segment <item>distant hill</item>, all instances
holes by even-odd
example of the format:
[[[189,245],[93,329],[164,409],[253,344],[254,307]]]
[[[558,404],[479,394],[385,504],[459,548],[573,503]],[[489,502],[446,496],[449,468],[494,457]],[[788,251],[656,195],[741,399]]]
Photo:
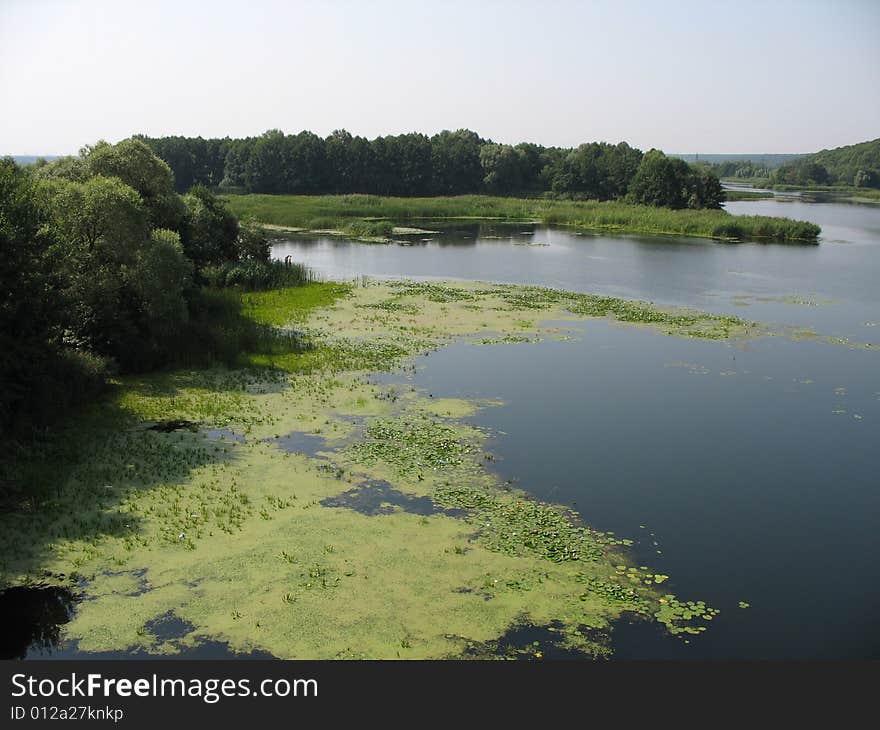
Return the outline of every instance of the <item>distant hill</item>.
[[[752,153],[748,154],[725,154],[713,153],[709,154],[697,153],[670,153],[669,156],[680,158],[690,163],[699,162],[714,164],[729,162],[738,163],[749,161],[770,169],[775,169],[790,161],[803,156],[799,154]]]
[[[869,176],[873,174],[880,183],[880,138],[873,140],[828,150],[824,150],[808,156],[806,160],[819,164],[825,167],[833,181],[839,184],[858,184],[856,177],[861,170]]]
[[[774,173],[772,182],[778,184],[807,185],[844,185],[873,188],[880,188],[880,138],[873,140],[810,154],[780,168]]]

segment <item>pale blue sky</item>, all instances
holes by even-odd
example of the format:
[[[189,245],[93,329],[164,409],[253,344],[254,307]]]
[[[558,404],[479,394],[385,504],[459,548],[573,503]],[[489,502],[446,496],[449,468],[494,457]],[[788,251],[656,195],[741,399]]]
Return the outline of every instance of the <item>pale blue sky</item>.
[[[368,2],[247,0],[200,2],[184,0],[0,0],[0,154],[70,153],[102,137],[112,142],[138,132],[157,135],[247,136],[276,127],[292,133],[306,128],[323,135],[339,127],[364,136],[468,127],[496,141],[568,146],[597,139],[677,152],[804,152],[880,137],[880,0],[850,0],[755,2],[751,0],[543,2],[507,1]]]

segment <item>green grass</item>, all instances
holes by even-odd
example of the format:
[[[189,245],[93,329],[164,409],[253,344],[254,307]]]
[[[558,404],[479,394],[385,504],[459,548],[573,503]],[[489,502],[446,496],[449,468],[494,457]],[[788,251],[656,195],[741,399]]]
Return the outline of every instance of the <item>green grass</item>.
[[[769,177],[752,177],[748,178],[738,177],[722,177],[720,182],[727,183],[734,183],[742,185],[747,184],[753,187],[758,188],[766,187],[769,181]]]
[[[734,216],[722,210],[675,210],[613,202],[504,198],[474,195],[453,197],[407,198],[354,195],[333,196],[246,195],[227,197],[230,208],[239,216],[248,216],[264,223],[303,228],[349,230],[356,221],[388,224],[393,221],[433,218],[488,218],[513,220],[535,220],[546,224],[565,225],[586,230],[680,235],[723,239],[815,243],[821,229],[815,224],[783,218],[756,216]]]
[[[304,264],[278,261],[262,262],[249,261],[247,262],[226,262],[220,265],[205,267],[201,272],[201,276],[208,285],[216,289],[233,288],[248,291],[264,290],[303,286],[313,281],[312,273]]]
[[[241,295],[244,315],[262,325],[282,326],[294,321],[303,322],[313,310],[330,305],[339,297],[348,294],[350,290],[349,286],[335,283],[323,282],[300,287],[277,289],[266,291],[246,293]]]
[[[774,198],[774,193],[767,191],[739,190],[725,190],[725,197],[726,201],[735,201],[746,200],[765,199]]]
[[[393,224],[389,221],[373,221],[355,220],[347,223],[343,229],[347,233],[353,237],[360,238],[383,238],[391,235],[393,228]]]
[[[275,328],[304,323],[314,310],[327,307],[351,292],[350,285],[326,282],[299,287],[241,294],[242,316],[267,330],[262,336],[241,355],[241,365],[278,370],[293,374],[300,374],[321,371],[334,373],[349,370],[386,370],[406,355],[406,350],[392,343],[381,341],[351,341],[338,336],[332,342],[314,342],[310,334],[289,337]]]

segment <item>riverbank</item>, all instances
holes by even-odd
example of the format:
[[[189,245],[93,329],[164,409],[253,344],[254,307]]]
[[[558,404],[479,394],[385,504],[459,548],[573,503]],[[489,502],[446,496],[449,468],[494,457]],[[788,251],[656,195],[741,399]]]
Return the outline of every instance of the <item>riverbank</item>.
[[[880,190],[875,189],[841,185],[829,186],[814,185],[808,186],[778,184],[772,186],[772,189],[781,193],[798,192],[802,197],[820,202],[827,200],[832,200],[842,202],[867,203],[880,203]]]
[[[824,202],[828,201],[860,203],[880,203],[880,190],[872,188],[858,187],[847,185],[806,185],[770,184],[768,179],[747,179],[728,178],[722,179],[723,183],[739,186],[737,190],[725,189],[725,195],[727,201],[754,199],[761,197],[772,197],[777,194],[795,193],[805,199],[814,202]],[[750,190],[749,188],[766,188],[766,190]]]
[[[762,191],[742,189],[733,190],[729,188],[725,190],[725,202],[747,200],[770,199],[774,197],[773,191]]]
[[[532,221],[592,231],[661,234],[735,240],[802,243],[815,243],[821,229],[812,223],[764,216],[733,216],[722,210],[677,210],[612,202],[504,198],[474,195],[466,196],[426,198],[399,198],[362,195],[321,196],[266,195],[227,195],[229,207],[240,217],[250,217],[262,223],[308,230],[332,230],[363,237],[386,238],[391,232],[395,222],[463,218]]]
[[[475,345],[569,337],[567,330],[541,325],[543,321],[613,316],[624,326],[649,326],[670,335],[706,339],[744,338],[756,330],[734,317],[662,310],[641,302],[506,285],[403,281],[355,286],[329,283],[242,295],[244,313],[253,320],[297,332],[298,347],[260,355],[246,353],[240,368],[172,372],[117,381],[114,394],[69,423],[31,466],[30,477],[42,485],[29,504],[0,515],[2,585],[61,585],[73,592],[77,608],[64,630],[67,651],[187,655],[210,640],[235,653],[256,651],[284,658],[427,658],[493,656],[505,651],[541,658],[531,641],[513,648],[505,638],[523,626],[538,627],[561,650],[588,656],[607,656],[613,623],[626,613],[662,623],[676,635],[705,631],[716,612],[699,601],[681,602],[665,584],[670,577],[628,559],[628,539],[589,528],[589,520],[559,506],[535,501],[494,474],[486,434],[469,423],[468,416],[495,403],[431,397],[430,393],[376,383],[368,374],[408,367],[411,358],[463,337]]]

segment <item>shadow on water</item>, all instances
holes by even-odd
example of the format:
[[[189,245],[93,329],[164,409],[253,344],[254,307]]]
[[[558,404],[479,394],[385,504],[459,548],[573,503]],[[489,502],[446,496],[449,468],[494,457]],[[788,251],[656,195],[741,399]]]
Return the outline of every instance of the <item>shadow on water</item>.
[[[77,598],[71,590],[58,586],[39,585],[13,587],[0,592],[0,624],[2,628],[0,635],[0,659],[22,659],[51,652],[59,645],[61,627],[71,619]]]
[[[146,623],[143,629],[159,644],[168,644],[173,653],[150,653],[142,648],[105,652],[88,652],[79,650],[77,641],[65,642],[62,637],[62,627],[72,619],[80,597],[68,588],[48,585],[11,587],[0,593],[0,622],[3,628],[0,637],[0,659],[250,659],[272,659],[276,657],[266,652],[255,650],[245,653],[235,652],[227,642],[212,640],[196,635],[198,642],[195,646],[180,643],[183,638],[193,634],[195,626],[169,612]]]
[[[502,636],[497,639],[485,642],[470,642],[459,658],[468,659],[508,659],[529,661],[540,660],[549,660],[586,661],[597,659],[594,655],[565,645],[562,623],[552,621],[549,625],[521,624],[510,627]],[[581,626],[581,633],[600,642],[607,638],[606,634],[596,629]]]
[[[213,434],[200,433],[200,423],[179,420],[156,423],[140,418],[109,400],[60,426],[53,440],[38,444],[7,471],[16,499],[0,517],[0,542],[6,559],[23,573],[37,574],[52,546],[58,539],[94,541],[107,537],[123,538],[140,533],[140,520],[117,507],[132,487],[143,490],[187,479],[194,469],[235,459],[219,444],[211,444]],[[64,641],[63,628],[72,618],[78,601],[88,599],[69,587],[44,584],[0,586],[0,659],[159,658],[139,648],[94,654],[80,650],[76,642]],[[197,637],[199,643],[194,646],[175,646],[174,658],[272,658],[263,652],[238,655],[225,643]],[[178,444],[191,442],[201,448],[181,450],[186,456],[173,459]],[[97,452],[104,461],[93,471],[84,468]],[[221,429],[215,433],[227,440],[238,440],[235,433]],[[148,587],[136,570],[133,576],[140,579],[135,596]],[[64,478],[82,469],[82,478],[70,480]],[[152,394],[156,389],[149,384],[142,388]]]
[[[297,453],[316,458],[319,458],[319,452],[333,450],[328,448],[326,439],[321,436],[298,431],[294,431],[285,435],[274,438],[263,439],[264,442],[270,443],[274,443],[282,450],[287,453]]]
[[[319,503],[323,506],[347,508],[371,516],[394,513],[396,507],[406,512],[425,516],[441,514],[454,517],[462,517],[466,511],[457,509],[438,508],[430,497],[420,497],[406,494],[392,487],[390,483],[383,480],[370,479],[362,482],[352,489],[334,497],[326,498]]]
[[[151,426],[146,430],[157,431],[163,433],[170,433],[179,430],[186,430],[192,432],[198,431],[199,424],[192,421],[178,419],[158,422]]]
[[[242,443],[246,440],[244,436],[226,428],[204,428],[203,424],[192,421],[179,419],[158,422],[147,428],[146,430],[164,433],[171,433],[175,431],[188,431],[194,433],[199,433],[207,439],[211,441],[231,441]]]
[[[147,568],[139,568],[139,569],[115,571],[103,571],[103,576],[108,577],[115,577],[128,576],[133,578],[137,581],[137,585],[135,589],[123,595],[130,597],[137,597],[145,594],[153,588],[147,576]],[[91,596],[85,595],[82,600],[93,600]],[[82,580],[83,585],[87,582]]]

